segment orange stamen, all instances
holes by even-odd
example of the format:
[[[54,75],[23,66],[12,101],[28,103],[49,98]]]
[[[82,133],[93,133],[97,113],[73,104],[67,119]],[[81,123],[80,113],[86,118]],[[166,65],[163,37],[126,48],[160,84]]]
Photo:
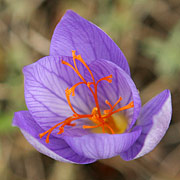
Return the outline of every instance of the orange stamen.
[[[104,80],[110,83],[112,82],[112,75],[108,75],[110,76],[104,77],[98,80],[96,84],[97,84],[102,81]]]
[[[61,63],[68,66],[81,78],[82,82],[79,82],[74,85],[70,88],[65,90],[65,93],[68,104],[71,109],[73,113],[74,114],[63,121],[55,125],[48,130],[40,134],[39,133],[40,139],[41,138],[46,135],[46,143],[49,143],[49,137],[52,132],[55,128],[59,127],[59,132],[56,134],[62,134],[64,131],[64,127],[67,126],[76,126],[76,123],[72,123],[72,121],[79,120],[77,119],[87,118],[96,124],[96,125],[93,126],[85,125],[82,126],[83,129],[89,129],[101,127],[102,128],[102,132],[105,133],[105,131],[112,133],[110,134],[115,134],[113,128],[117,129],[112,120],[112,115],[121,111],[134,107],[134,105],[133,101],[131,102],[127,105],[115,110],[114,109],[117,105],[122,99],[122,97],[119,98],[113,106],[107,99],[105,102],[108,106],[109,105],[110,109],[104,110],[104,114],[102,116],[100,109],[97,94],[97,87],[98,83],[102,81],[106,81],[109,83],[113,82],[112,81],[112,75],[107,76],[100,79],[96,82],[92,72],[89,67],[85,62],[80,55],[76,55],[74,50],[72,53],[74,66],[67,62],[63,60],[62,59]],[[92,110],[91,114],[78,114],[73,107],[70,100],[70,95],[75,96],[75,90],[77,86],[84,84],[88,87],[94,98],[95,104],[96,105]],[[92,82],[87,82],[81,74],[78,69],[76,62],[76,60],[80,61],[88,71],[90,73],[92,80]],[[90,87],[92,86],[90,85],[94,86],[94,89]],[[111,119],[111,124],[110,122]]]
[[[47,134],[48,134],[46,137],[46,143],[49,143],[49,137],[52,131],[57,127],[63,123],[64,122],[61,122],[57,124],[48,130],[40,134],[39,133],[40,139]]]
[[[96,106],[98,109],[98,113],[101,118],[101,114],[98,101],[97,92],[97,86],[95,82],[95,79],[92,73],[92,72],[88,66],[85,62],[80,55],[76,56],[75,55],[73,51],[73,56],[74,54],[73,58],[76,57],[76,59],[80,61],[86,68],[89,72],[92,78],[93,82],[89,83],[88,82],[88,87],[91,91],[94,97],[95,102]],[[94,93],[90,87],[90,84],[93,84],[94,86]]]
[[[85,62],[80,55],[76,56],[75,56],[77,60],[79,60],[86,68],[89,72],[91,76],[94,83],[95,83],[95,80],[93,75],[90,69],[86,63]]]
[[[103,125],[101,124],[100,124],[93,126],[83,125],[83,129],[88,129],[100,127]]]
[[[113,107],[109,101],[107,100],[106,99],[105,103],[110,106],[111,110]]]
[[[131,102],[127,105],[122,107],[111,113],[111,115],[118,112],[128,109],[132,108],[133,106],[134,108],[134,104],[133,101]]]
[[[67,88],[65,91],[67,101],[69,105],[69,106],[74,113],[77,114],[73,107],[72,106],[70,100],[70,94],[72,93],[70,89]]]
[[[110,109],[106,110],[104,110],[104,114],[108,114],[113,111],[113,110],[118,103],[122,100],[122,97],[120,97],[113,106],[112,106],[108,100],[107,100],[104,102],[110,106]]]
[[[77,83],[69,89],[68,90],[70,91],[70,95],[72,92],[72,96],[75,96],[75,88],[80,85],[83,84],[87,84],[84,82],[81,82]]]
[[[113,106],[112,109],[114,109],[117,104],[122,100],[122,98],[121,96]]]
[[[61,60],[61,63],[70,67],[76,72],[76,69],[69,63],[63,60]]]
[[[110,126],[109,124],[105,123],[105,124],[109,130],[110,130],[112,134],[115,134],[113,130]]]
[[[59,128],[59,132],[56,134],[62,134],[64,131],[64,127],[67,125],[71,126],[75,126],[77,124],[73,123],[70,123],[75,120],[85,118],[89,118],[93,116],[88,114],[86,115],[77,115],[69,117],[65,120],[61,122],[56,124],[56,125],[52,127],[48,130],[40,134],[39,135],[40,139],[47,134],[48,134],[46,137],[46,143],[49,143],[49,137],[53,130],[59,126],[60,126]],[[62,125],[62,126],[59,125],[63,124]]]
[[[90,85],[94,85],[94,83],[93,82],[89,82],[88,81],[87,86],[89,89]]]
[[[100,117],[101,115],[101,114],[98,101],[97,94],[97,85],[95,84],[95,80],[93,75],[90,69],[86,63],[85,62],[80,55],[76,56],[75,53],[75,51],[72,51],[73,60],[74,64],[75,67],[74,67],[68,63],[66,63],[63,61],[62,60],[63,64],[67,65],[73,69],[77,74],[84,82],[86,84],[88,84],[88,83],[83,77],[80,73],[77,67],[75,59],[76,61],[76,59],[78,60],[84,65],[89,72],[93,80],[92,84],[94,84],[95,93],[94,91],[93,93],[92,87],[91,89],[90,85],[87,86],[91,92],[93,94],[96,105],[98,108],[98,113]]]

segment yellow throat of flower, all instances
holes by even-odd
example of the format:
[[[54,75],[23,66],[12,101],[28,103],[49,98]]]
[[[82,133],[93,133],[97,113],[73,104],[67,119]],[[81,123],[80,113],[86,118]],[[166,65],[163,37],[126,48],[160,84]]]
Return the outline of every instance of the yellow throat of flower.
[[[85,62],[80,55],[76,55],[74,50],[72,52],[74,66],[63,60],[62,59],[62,64],[66,65],[73,69],[75,73],[79,76],[82,81],[77,83],[69,89],[67,88],[65,91],[67,101],[73,113],[73,115],[55,125],[48,130],[40,134],[39,133],[40,139],[41,138],[47,134],[46,139],[46,143],[49,143],[49,137],[51,133],[55,128],[59,127],[59,132],[56,134],[62,134],[64,131],[64,127],[67,126],[75,126],[77,125],[73,121],[84,118],[88,118],[95,125],[83,125],[82,128],[85,129],[92,129],[92,131],[97,133],[100,132],[113,134],[118,133],[123,133],[126,129],[128,124],[127,119],[123,115],[118,113],[118,112],[134,107],[134,105],[133,101],[128,104],[127,105],[115,110],[114,109],[118,103],[122,100],[122,97],[119,98],[113,106],[108,100],[105,100],[105,102],[109,107],[109,109],[103,111],[103,114],[100,109],[97,94],[97,90],[98,84],[102,81],[106,81],[109,83],[113,82],[112,81],[112,75],[107,76],[100,79],[96,82],[91,70]],[[94,99],[95,105],[96,106],[92,109],[91,114],[78,114],[74,109],[72,105],[70,99],[70,95],[75,96],[75,90],[77,86],[84,84],[88,87],[88,88],[92,94]],[[76,61],[80,61],[88,71],[90,73],[92,80],[92,82],[87,82],[81,74],[78,69],[77,64],[76,66]],[[91,87],[93,86],[94,88]]]

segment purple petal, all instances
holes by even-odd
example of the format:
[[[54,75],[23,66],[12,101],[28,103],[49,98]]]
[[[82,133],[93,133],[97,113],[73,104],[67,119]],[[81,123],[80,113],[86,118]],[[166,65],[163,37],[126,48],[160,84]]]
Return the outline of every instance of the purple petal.
[[[68,57],[55,57],[49,56],[41,59],[35,63],[25,67],[23,71],[25,78],[25,98],[27,106],[30,112],[35,120],[42,128],[47,129],[70,116],[74,115],[67,102],[65,94],[65,89],[71,87],[78,82],[82,81],[74,71],[69,67],[61,63],[62,59],[70,63],[72,62],[72,58]],[[77,113],[86,114],[91,113],[91,110],[94,105],[94,101],[90,99],[87,104],[86,101],[87,99],[86,92],[88,88],[84,85],[82,85],[81,88],[77,88],[75,97],[71,97],[71,101],[72,105]],[[84,68],[81,63],[77,62],[78,67],[79,71],[83,74]]]
[[[92,62],[89,66],[94,76],[96,81],[102,78],[107,76],[112,75],[112,83],[108,83],[107,81],[101,81],[98,85],[97,89],[98,93],[98,98],[101,109],[101,110],[108,109],[109,109],[109,105],[105,104],[105,100],[108,100],[113,106],[119,98],[122,97],[122,101],[116,106],[115,110],[127,105],[132,101],[134,101],[134,108],[131,108],[127,110],[121,111],[127,118],[129,123],[128,122],[129,126],[128,129],[129,129],[133,126],[139,115],[140,110],[141,106],[141,102],[138,91],[134,83],[129,75],[118,66],[115,64],[111,62],[103,60],[101,61],[96,60]],[[90,81],[92,79],[89,72],[85,71],[85,75],[86,79]]]
[[[127,151],[120,154],[121,157],[125,160],[131,160],[140,157],[153,150],[163,137],[168,129],[171,118],[172,112],[171,98],[170,91],[166,90],[161,93],[155,97],[146,104],[143,107],[138,121],[137,124],[138,125],[142,127],[142,133],[132,147]]]
[[[85,157],[79,155],[71,149],[67,143],[62,139],[53,137],[54,136],[50,136],[50,141],[48,144],[46,143],[44,138],[40,139],[39,137],[39,133],[43,132],[43,129],[35,122],[33,118],[28,111],[21,111],[15,113],[13,121],[13,125],[19,127],[21,130],[23,134],[30,144],[34,146],[38,151],[56,160],[65,162],[82,164],[86,164],[91,163],[95,161],[94,159],[85,158]]]
[[[69,145],[74,151],[80,155],[84,156],[91,159],[104,159],[119,155],[119,153],[128,149],[136,140],[139,136],[141,132],[141,127],[135,129],[133,129],[135,130],[129,133],[119,134],[109,135],[111,134],[90,134],[79,137],[64,137],[64,138]]]
[[[98,59],[105,59],[113,62],[122,68],[128,74],[130,74],[130,72],[128,64],[126,59],[122,52],[118,47],[107,34],[106,34],[99,28],[95,25],[81,17],[77,14],[72,11],[68,10],[62,18],[60,22],[58,24],[54,32],[51,42],[50,51],[50,55],[57,56],[63,55],[67,56],[71,56],[71,51],[74,50],[83,57],[87,64],[88,64],[92,61]]]

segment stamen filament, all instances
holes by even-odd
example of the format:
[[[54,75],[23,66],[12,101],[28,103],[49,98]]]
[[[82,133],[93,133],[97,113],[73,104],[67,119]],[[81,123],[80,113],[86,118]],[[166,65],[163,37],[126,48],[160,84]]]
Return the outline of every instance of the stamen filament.
[[[85,83],[86,81],[80,73],[77,67],[75,59],[76,59],[75,51],[73,49],[72,52],[73,60],[75,68],[76,71],[75,71],[80,78],[81,78]]]
[[[74,113],[75,114],[77,114],[73,107],[72,106],[71,101],[70,103],[70,98],[71,90],[69,91],[68,87],[65,91],[67,101],[71,109]]]
[[[61,60],[61,63],[70,67],[76,72],[76,69],[69,63],[63,60]]]
[[[122,98],[121,96],[113,106],[112,109],[114,109],[117,104],[122,100]]]
[[[93,126],[83,125],[83,129],[88,129],[100,127],[103,125],[101,124],[100,124]]]
[[[111,132],[113,134],[115,134],[113,130],[110,126],[109,124],[105,123],[105,124]]]
[[[101,118],[101,114],[98,101],[97,92],[97,86],[95,82],[95,79],[92,73],[92,72],[88,66],[79,54],[78,56],[75,55],[75,51],[72,51],[72,54],[75,67],[77,70],[77,68],[76,64],[75,59],[79,60],[86,68],[89,72],[92,78],[93,82],[92,84],[94,85],[94,93],[92,90],[90,86],[88,86],[88,87],[92,93],[93,94],[96,106],[98,109],[98,113]],[[87,83],[85,80],[86,84],[87,84]]]
[[[93,85],[95,84],[93,82],[89,82],[88,81],[87,86],[89,89],[90,85],[94,84]]]
[[[105,103],[110,106],[111,109],[113,109],[113,107],[107,99],[105,102]]]
[[[120,108],[114,111],[107,115],[109,116],[107,117],[111,116],[111,115],[124,110],[129,109],[133,107],[134,107],[134,105],[133,101],[131,102],[127,105]]]
[[[64,122],[61,122],[57,124],[48,130],[40,134],[39,135],[40,139],[48,133],[48,135],[46,137],[46,143],[49,143],[49,137],[52,131],[57,127],[63,123]]]
[[[46,137],[46,143],[49,143],[49,137],[52,131],[59,126],[60,126],[59,131],[57,134],[62,134],[64,131],[64,127],[67,125],[73,126],[77,124],[75,123],[70,123],[75,120],[85,118],[89,118],[93,116],[89,114],[85,115],[87,114],[83,115],[80,115],[76,114],[76,117],[72,116],[61,122],[56,124],[56,125],[52,127],[48,130],[40,134],[39,135],[40,139],[47,134],[48,134]],[[64,124],[61,126],[59,125]]]
[[[112,78],[111,80],[112,76],[113,75],[108,75],[110,76],[104,77],[102,78],[97,81],[96,85],[98,85],[98,83],[104,80],[110,83],[112,82]]]
[[[78,83],[77,83],[68,90],[70,90],[71,88],[72,96],[75,96],[75,88],[80,85],[83,84],[87,84],[84,82],[80,82]]]
[[[77,60],[79,60],[86,68],[89,72],[91,76],[94,83],[95,83],[95,80],[91,70],[90,69],[84,61],[80,55],[76,56]]]
[[[97,85],[94,85],[94,89],[95,93],[93,94],[96,105],[96,106],[98,110],[99,117],[101,118],[101,114],[98,101],[97,92]]]
[[[120,97],[113,106],[112,106],[108,100],[107,100],[104,102],[110,106],[110,109],[106,110],[104,110],[104,114],[110,114],[110,112],[112,112],[115,107],[122,99],[122,97]]]

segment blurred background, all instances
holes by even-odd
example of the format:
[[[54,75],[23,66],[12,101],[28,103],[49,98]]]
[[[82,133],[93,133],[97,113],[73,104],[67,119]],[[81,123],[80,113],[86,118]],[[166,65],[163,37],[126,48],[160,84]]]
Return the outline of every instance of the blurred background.
[[[0,179],[4,180],[104,180],[180,180],[180,77],[180,0],[0,0]],[[79,165],[57,162],[48,157],[41,154],[28,144],[18,129],[11,126],[14,111],[25,110],[24,94],[22,69],[24,65],[30,64],[42,57],[49,54],[49,45],[54,28],[67,9],[72,9],[80,15],[96,24],[108,34],[118,45],[124,53],[127,58],[131,69],[132,77],[139,89],[143,104],[166,88],[170,89],[172,93],[173,107],[173,118],[169,129],[162,141],[152,152],[145,156],[134,161],[126,162],[117,157],[105,160],[101,160],[95,163],[87,165]]]

